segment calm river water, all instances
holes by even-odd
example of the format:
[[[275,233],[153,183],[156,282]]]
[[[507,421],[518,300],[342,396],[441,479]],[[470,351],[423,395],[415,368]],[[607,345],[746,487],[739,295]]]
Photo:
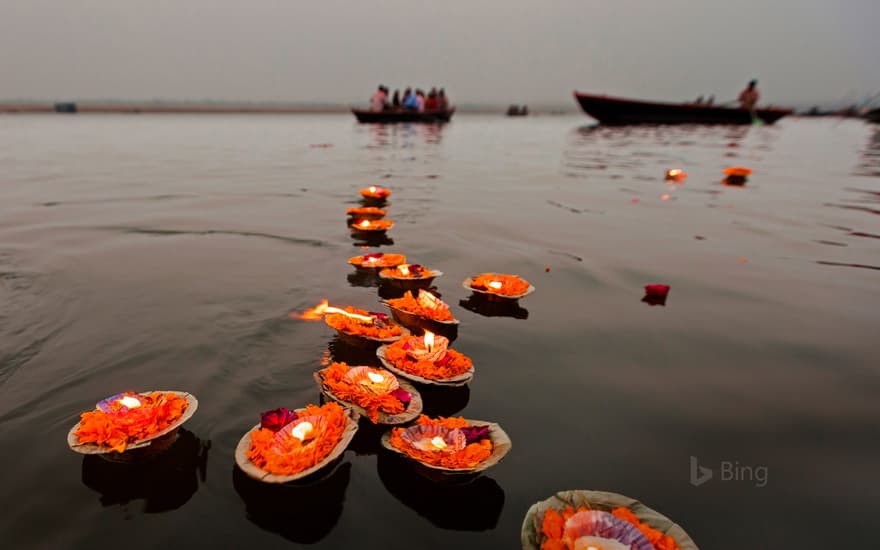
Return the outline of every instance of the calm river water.
[[[21,115],[0,117],[0,473],[5,498],[0,533],[5,548],[183,547],[266,548],[312,544],[319,548],[518,548],[521,518],[531,504],[563,489],[586,488],[619,492],[640,500],[678,521],[704,550],[773,548],[867,547],[875,544],[880,428],[880,129],[855,120],[787,119],[772,127],[591,128],[585,116],[512,118],[460,115],[449,126],[358,126],[350,116]],[[364,428],[330,477],[305,487],[268,490],[239,474],[233,463],[234,446],[263,410],[318,401],[312,376],[326,350],[339,351],[328,326],[287,317],[328,297],[333,304],[381,309],[376,286],[356,276],[345,260],[360,251],[345,225],[344,210],[358,203],[357,189],[374,183],[393,188],[389,216],[397,222],[381,247],[445,272],[436,285],[462,323],[455,347],[474,358],[477,374],[468,391],[425,392],[426,411],[500,422],[514,442],[509,457],[473,484],[455,488],[431,485],[379,449],[377,431]],[[127,389],[178,389],[193,392],[201,404],[169,456],[147,467],[126,467],[68,451],[65,433],[97,400]],[[473,311],[460,281],[484,270],[517,273],[538,287],[517,309],[495,317]],[[744,187],[721,186],[722,170],[731,164],[751,167],[755,173]],[[648,282],[672,286],[665,308],[640,301]],[[714,478],[696,487],[689,478],[692,460],[714,471]],[[691,174],[683,186],[664,183],[664,171],[676,166]]]

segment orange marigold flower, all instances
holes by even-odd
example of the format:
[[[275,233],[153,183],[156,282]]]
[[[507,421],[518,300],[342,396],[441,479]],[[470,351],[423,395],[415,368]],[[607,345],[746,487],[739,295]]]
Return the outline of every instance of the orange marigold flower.
[[[407,353],[407,349],[414,344],[411,343],[423,338],[419,336],[409,336],[401,339],[387,346],[384,358],[396,368],[407,373],[433,380],[439,380],[451,378],[466,373],[472,366],[472,360],[465,355],[452,349],[448,349],[445,357],[435,362],[427,360],[416,360]]]
[[[489,273],[485,273],[472,278],[471,287],[475,289],[495,294],[510,296],[521,295],[528,291],[530,286],[529,282],[515,275]]]
[[[322,416],[325,420],[318,429],[318,433],[311,439],[295,446],[279,449],[275,432],[262,427],[251,431],[251,445],[247,452],[248,459],[258,467],[272,474],[285,476],[292,475],[312,467],[325,459],[339,443],[345,430],[347,419],[346,411],[338,403],[330,402],[322,406],[308,405],[303,412],[298,412],[299,417]]]
[[[379,412],[390,414],[396,414],[404,412],[407,406],[391,393],[377,394],[366,389],[363,385],[350,382],[345,378],[351,368],[343,361],[331,364],[320,372],[324,383],[333,394],[340,399],[359,406],[365,409],[371,422],[378,423]],[[383,376],[394,377],[392,373],[383,370]]]
[[[136,408],[110,412],[95,410],[82,413],[80,423],[75,433],[80,444],[94,444],[111,448],[113,451],[124,452],[128,445],[147,439],[171,426],[182,417],[188,405],[185,398],[171,392],[153,392],[145,395],[135,394],[142,403]]]
[[[448,307],[444,302],[430,293],[423,290],[419,290],[418,300],[410,290],[401,298],[386,300],[391,306],[402,311],[436,321],[454,321],[455,319]]]
[[[406,428],[393,428],[390,440],[391,445],[413,459],[426,464],[453,469],[467,469],[476,467],[491,455],[493,448],[493,444],[489,438],[485,438],[467,445],[461,450],[450,452],[439,452],[417,449],[402,439],[401,435]],[[452,429],[471,427],[469,423],[463,418],[449,418],[439,417],[435,420],[422,414],[416,422],[421,425],[435,425]]]
[[[332,328],[350,334],[382,339],[391,338],[402,335],[402,331],[400,326],[390,320],[381,320],[374,318],[373,323],[367,323],[359,319],[347,316],[340,313],[332,313],[324,316],[325,323]],[[370,312],[351,306],[344,308],[347,312],[363,316],[371,316]]]

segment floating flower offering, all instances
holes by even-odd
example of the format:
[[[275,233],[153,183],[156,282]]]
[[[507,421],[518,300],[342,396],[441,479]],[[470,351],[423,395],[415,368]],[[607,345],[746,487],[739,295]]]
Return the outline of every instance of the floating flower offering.
[[[421,397],[412,385],[405,381],[400,380],[392,373],[387,370],[365,366],[349,367],[345,362],[335,362],[315,374],[316,380],[325,396],[336,401],[341,401],[343,405],[349,404],[359,413],[367,417],[375,424],[401,424],[412,420],[420,414],[422,409]]]
[[[401,254],[370,253],[364,255],[356,256],[349,258],[348,263],[362,269],[377,269],[397,266],[406,262],[406,256]]]
[[[591,548],[598,550],[697,550],[697,546],[682,528],[664,516],[635,500],[618,494],[596,491],[564,491],[551,498],[533,505],[528,512],[522,526],[522,546],[524,550],[587,550]]]
[[[725,175],[727,176],[722,182],[728,185],[740,186],[744,185],[747,180],[747,177],[752,174],[752,170],[745,167],[729,167],[724,170]]]
[[[682,170],[677,168],[673,169],[667,170],[665,177],[666,181],[677,183],[683,183],[689,175]]]
[[[323,318],[326,324],[338,331],[341,335],[381,342],[389,342],[397,340],[404,334],[404,330],[385,314],[377,312],[371,312],[350,306],[343,309],[329,305],[328,300],[322,300],[316,307],[306,310],[303,314],[291,313],[291,317],[307,320],[319,320]]]
[[[484,273],[472,278],[466,279],[462,284],[466,288],[485,295],[505,299],[519,299],[529,294],[535,290],[533,286],[527,281],[515,275],[500,274],[492,273]]]
[[[403,297],[394,299],[387,300],[386,303],[397,319],[397,313],[401,311],[408,314],[434,321],[445,323],[459,323],[452,314],[447,304],[431,293],[422,289],[419,289],[417,298],[413,295],[412,291],[408,291]]]
[[[394,222],[390,220],[379,220],[375,219],[373,220],[363,219],[357,221],[349,226],[352,230],[360,232],[384,232],[393,227]]]
[[[402,264],[392,268],[382,269],[379,273],[380,279],[388,282],[393,286],[407,290],[411,290],[429,287],[433,282],[435,278],[442,275],[442,272],[429,269],[417,264]]]
[[[423,336],[407,336],[390,345],[380,347],[376,352],[385,367],[403,377],[417,382],[429,384],[456,386],[467,384],[473,377],[474,369],[472,360],[467,356],[448,347],[449,339],[426,330]]]
[[[368,220],[372,220],[384,218],[387,214],[386,210],[376,207],[355,207],[347,209],[346,214],[351,217]]]
[[[82,413],[80,422],[69,431],[68,442],[72,450],[85,454],[120,453],[150,445],[150,441],[173,432],[195,413],[197,402],[194,396],[184,392],[170,391],[155,391],[143,393],[126,392],[109,397],[97,403],[94,410]]]
[[[656,305],[665,305],[666,300],[671,287],[669,285],[661,284],[649,284],[644,287],[645,294],[642,301],[648,303],[653,306]]]
[[[387,199],[391,194],[391,190],[387,188],[376,186],[371,186],[367,188],[360,189],[359,192],[361,196],[368,199],[383,200]]]
[[[497,424],[464,419],[439,417],[435,419],[422,414],[415,425],[405,428],[394,428],[383,436],[382,443],[384,447],[430,468],[441,470],[451,473],[478,473],[499,462],[510,449],[511,445],[509,437]]]
[[[241,439],[236,449],[236,463],[250,477],[270,483],[282,483],[304,477],[320,469],[341,455],[357,430],[357,414],[332,401],[322,406],[309,405],[303,409],[293,411],[283,408],[261,413],[261,423],[257,425]]]

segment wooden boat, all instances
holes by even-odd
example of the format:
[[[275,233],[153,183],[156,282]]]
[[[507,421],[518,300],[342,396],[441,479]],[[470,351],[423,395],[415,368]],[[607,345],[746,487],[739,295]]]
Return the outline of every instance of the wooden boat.
[[[871,122],[880,123],[880,108],[877,108],[867,112],[865,116]]]
[[[359,123],[442,123],[449,122],[456,109],[451,107],[451,109],[442,111],[420,112],[409,110],[399,110],[377,111],[351,109]]]
[[[575,91],[574,96],[584,112],[607,125],[650,124],[752,124],[757,119],[769,125],[792,113],[792,109],[772,108],[758,109],[753,113],[747,109],[701,104],[681,104],[652,102],[580,93]]]

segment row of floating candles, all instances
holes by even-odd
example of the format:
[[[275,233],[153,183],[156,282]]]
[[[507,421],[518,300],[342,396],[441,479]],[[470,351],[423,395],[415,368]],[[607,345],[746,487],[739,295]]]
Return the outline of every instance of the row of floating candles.
[[[358,415],[333,406],[337,401],[359,411],[363,408],[339,398],[319,378],[320,372],[315,374],[323,393],[333,401],[321,407],[311,406],[299,411],[287,411],[277,431],[265,423],[267,413],[262,414],[261,423],[243,437],[236,450],[236,463],[250,476],[265,482],[284,483],[301,478],[327,465],[342,453],[357,430]],[[463,419],[432,419],[423,417],[409,428],[393,428],[382,437],[384,447],[429,468],[446,473],[477,474],[501,460],[510,449],[510,440],[497,424],[467,421]],[[417,414],[421,412],[421,401],[414,387],[407,385],[412,391],[401,390],[401,385],[394,373],[366,366],[348,368],[343,378],[368,394],[378,396],[403,393],[406,407]],[[504,300],[517,300],[533,291],[534,287],[514,276],[483,274],[463,281],[465,288]],[[405,342],[406,354],[416,360],[427,360],[435,364],[449,356],[448,339],[421,327],[423,331],[422,337],[412,337]],[[362,313],[329,305],[329,300],[324,300],[315,307],[295,316],[303,319],[316,320],[338,315],[367,326],[389,324],[382,314]],[[571,518],[565,523],[565,534],[577,533],[572,547],[592,550],[609,550],[622,546],[614,539],[593,536],[595,529],[580,516],[576,532],[569,525]],[[121,419],[144,407],[146,399],[141,395],[130,393],[114,396],[96,404],[96,411]],[[391,279],[432,279],[442,273],[426,270],[417,264],[407,264],[402,261],[382,268]],[[296,471],[271,471],[269,460],[256,464],[255,459],[274,452],[281,461],[287,456],[308,454],[311,459]],[[177,417],[168,419],[167,429],[138,441],[126,442],[136,444],[174,433],[195,411],[197,404],[194,397],[189,400]],[[418,303],[430,311],[446,305],[437,296],[419,287]],[[377,225],[376,220],[362,219],[351,226],[357,230],[382,231],[392,228],[393,222]],[[665,285],[646,285],[646,296],[665,299],[670,287]],[[389,343],[376,350],[381,362],[390,369],[388,354]],[[382,255],[366,255],[366,265],[380,267]],[[342,418],[342,428],[332,432],[327,426],[332,418]],[[521,284],[516,294],[504,294],[505,285],[510,282]],[[373,186],[364,197],[390,196],[390,191],[383,193]],[[256,442],[257,436],[263,436],[273,432],[269,446]],[[335,438],[319,450],[318,445],[333,434]],[[369,214],[385,216],[385,211],[378,209]],[[395,343],[405,337],[402,330],[400,336],[390,339]],[[468,457],[458,458],[468,449],[472,449]],[[82,452],[80,443],[70,447]],[[377,416],[369,416],[374,423],[379,422]],[[406,371],[394,370],[405,378]],[[411,413],[403,423],[414,419]],[[102,445],[93,443],[91,451]],[[672,176],[679,178],[687,174],[679,173]],[[393,315],[396,309],[389,304]]]

